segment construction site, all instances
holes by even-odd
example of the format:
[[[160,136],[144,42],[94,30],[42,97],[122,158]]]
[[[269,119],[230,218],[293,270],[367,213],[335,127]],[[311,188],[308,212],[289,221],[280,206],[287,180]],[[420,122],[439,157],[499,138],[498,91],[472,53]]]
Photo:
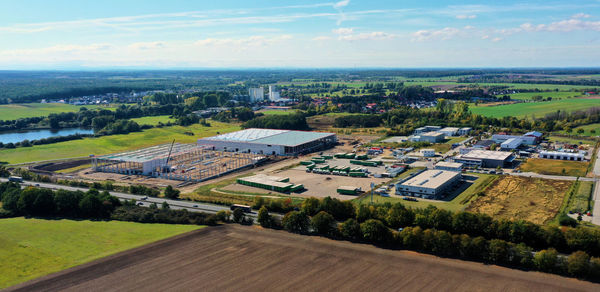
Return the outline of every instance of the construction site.
[[[127,152],[91,157],[91,167],[93,171],[129,175],[140,175],[171,180],[190,182],[200,182],[217,177],[248,167],[253,166],[266,160],[266,156],[256,154],[210,150],[203,146],[195,144],[183,144],[173,143],[159,145]]]

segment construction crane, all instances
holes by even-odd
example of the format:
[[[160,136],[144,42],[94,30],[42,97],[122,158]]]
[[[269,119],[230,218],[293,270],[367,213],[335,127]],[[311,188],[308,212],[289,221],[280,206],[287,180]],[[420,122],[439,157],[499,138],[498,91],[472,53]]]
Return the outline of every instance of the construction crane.
[[[172,151],[174,144],[175,140],[174,138],[170,147],[168,155],[166,160],[165,165],[163,168],[163,172],[171,172],[171,169],[168,164],[169,162]]]

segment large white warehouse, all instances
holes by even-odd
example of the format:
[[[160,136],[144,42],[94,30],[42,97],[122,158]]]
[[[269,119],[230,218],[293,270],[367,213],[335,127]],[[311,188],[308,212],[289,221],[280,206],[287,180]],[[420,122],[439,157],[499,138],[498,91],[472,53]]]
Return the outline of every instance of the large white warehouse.
[[[290,156],[312,152],[329,147],[337,142],[337,138],[335,133],[328,133],[304,131],[265,129],[258,129],[252,128],[235,132],[199,139],[197,144],[205,146],[209,149],[233,152],[240,152],[273,155],[279,155]]]

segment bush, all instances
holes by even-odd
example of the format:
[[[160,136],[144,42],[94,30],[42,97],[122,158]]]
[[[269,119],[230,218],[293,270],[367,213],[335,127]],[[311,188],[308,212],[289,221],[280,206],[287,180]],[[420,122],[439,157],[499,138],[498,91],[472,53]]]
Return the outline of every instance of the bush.
[[[390,238],[391,233],[389,229],[380,221],[375,219],[370,219],[359,225],[364,239],[368,241],[373,243],[382,244],[387,243]]]
[[[559,216],[559,223],[561,226],[565,226],[576,227],[578,223],[577,220],[574,219],[563,213],[562,212]]]
[[[339,231],[342,237],[349,240],[358,240],[362,238],[362,235],[360,225],[356,220],[351,218],[342,223],[339,227]]]
[[[590,264],[589,262],[590,258],[588,254],[582,251],[576,251],[569,256],[567,260],[567,270],[570,275],[578,277],[584,277],[588,275],[590,268]]]
[[[262,206],[259,210],[257,220],[258,222],[262,227],[269,228],[272,226],[272,218],[267,209],[265,206]]]
[[[323,235],[333,235],[334,231],[336,230],[337,224],[333,216],[328,213],[324,211],[320,211],[320,212],[311,218],[310,227],[317,233]]]
[[[295,211],[291,211],[284,216],[282,220],[282,226],[286,231],[295,233],[304,234],[308,232],[309,224],[309,219],[307,215],[301,212]]]

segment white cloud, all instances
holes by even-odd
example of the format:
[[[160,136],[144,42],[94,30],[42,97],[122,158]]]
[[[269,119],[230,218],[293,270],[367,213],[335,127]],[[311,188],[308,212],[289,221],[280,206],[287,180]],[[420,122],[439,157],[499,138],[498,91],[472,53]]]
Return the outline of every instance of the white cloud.
[[[128,46],[129,49],[140,50],[160,49],[166,47],[166,44],[163,42],[136,42],[138,43],[133,43],[129,45]]]
[[[579,19],[569,19],[567,20],[560,21],[547,24],[542,24],[534,25],[530,23],[525,23],[518,28],[522,31],[529,32],[538,32],[542,31],[553,32],[567,32],[583,30],[596,31],[600,31],[600,21],[583,21]]]
[[[377,31],[375,32],[365,33],[340,35],[338,39],[340,40],[349,41],[370,40],[385,40],[394,38],[395,36],[391,34],[383,32]]]
[[[197,41],[193,44],[197,46],[208,47],[222,47],[229,46],[250,47],[263,47],[277,43],[289,40],[293,38],[291,35],[281,35],[277,36],[270,37],[262,36],[252,36],[245,38],[208,38]]]
[[[339,29],[334,29],[331,31],[335,34],[338,34],[343,35],[352,34],[353,32],[353,28],[337,28]]]
[[[473,14],[470,15],[462,14],[460,15],[456,15],[456,18],[459,19],[474,19],[478,16]]]
[[[344,7],[345,7],[349,4],[350,0],[344,0],[337,2],[334,4],[333,5],[334,8],[337,9]]]
[[[577,19],[582,18],[590,18],[591,16],[591,15],[583,13],[576,13],[578,14],[574,14],[571,18]]]
[[[327,41],[332,39],[331,37],[327,36],[319,36],[315,37],[311,40],[316,41]]]
[[[438,40],[447,40],[458,35],[461,32],[458,28],[447,27],[442,29],[436,30],[420,30],[412,34],[413,38],[413,41],[417,41]]]
[[[493,42],[498,42],[502,40],[503,40],[503,39],[499,37],[496,37],[491,40]]]

